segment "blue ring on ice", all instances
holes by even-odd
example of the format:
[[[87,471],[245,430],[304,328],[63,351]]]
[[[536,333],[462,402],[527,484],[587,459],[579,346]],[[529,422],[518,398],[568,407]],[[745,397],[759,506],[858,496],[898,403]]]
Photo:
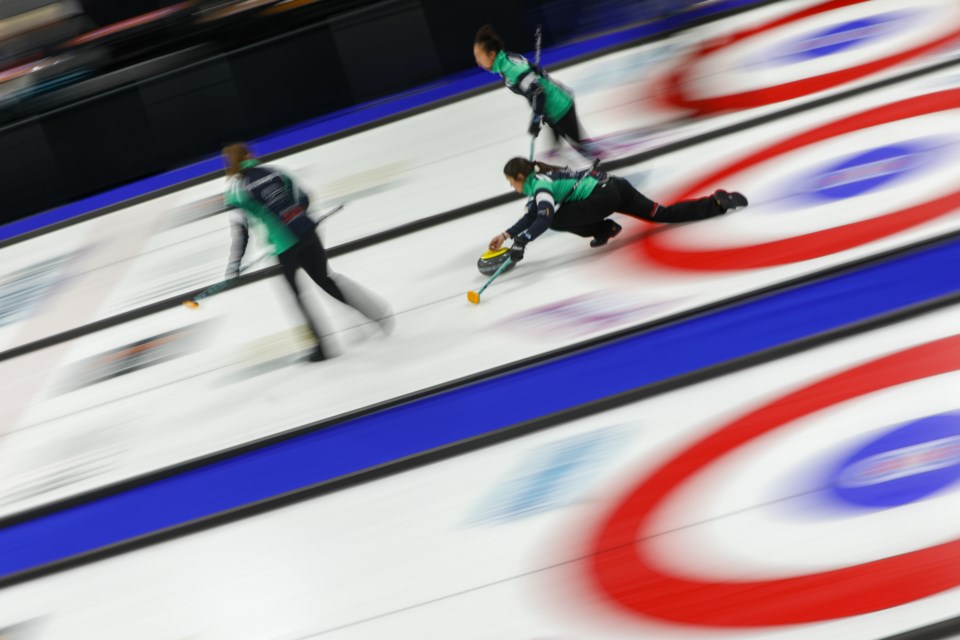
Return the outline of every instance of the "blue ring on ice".
[[[893,144],[875,148],[856,154],[819,170],[805,180],[799,181],[802,186],[801,193],[806,197],[824,201],[836,201],[855,197],[885,186],[889,183],[930,167],[937,158],[936,148],[930,143],[912,141]]]
[[[926,417],[903,424],[866,444],[847,457],[829,475],[829,490],[835,498],[845,503],[861,507],[881,508],[901,506],[923,499],[954,484],[960,477],[960,413],[946,413]]]
[[[846,22],[789,40],[779,46],[780,51],[770,57],[770,62],[784,65],[804,62],[837,54],[887,37],[910,26],[909,21],[905,20],[907,12],[901,11],[858,19]]]

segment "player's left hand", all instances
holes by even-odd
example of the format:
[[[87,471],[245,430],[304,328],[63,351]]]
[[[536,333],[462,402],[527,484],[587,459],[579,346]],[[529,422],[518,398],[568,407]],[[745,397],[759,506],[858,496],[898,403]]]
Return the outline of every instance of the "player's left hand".
[[[535,138],[539,135],[542,125],[542,116],[535,114],[532,118],[528,129],[528,133]]]

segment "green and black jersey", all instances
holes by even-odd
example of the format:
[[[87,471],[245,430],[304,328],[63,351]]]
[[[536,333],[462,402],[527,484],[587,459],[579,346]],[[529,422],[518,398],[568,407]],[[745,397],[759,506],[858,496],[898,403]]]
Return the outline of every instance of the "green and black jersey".
[[[299,188],[290,177],[278,170],[260,164],[255,160],[246,160],[241,165],[241,171],[230,178],[224,198],[226,207],[237,210],[232,219],[234,234],[230,260],[230,271],[238,268],[248,241],[248,223],[252,222],[263,229],[275,255],[285,252],[298,243],[303,236],[313,230],[313,223],[306,214],[310,200]]]
[[[566,169],[528,175],[523,186],[523,192],[528,198],[525,215],[506,232],[517,241],[524,244],[535,239],[551,226],[556,211],[566,202],[573,202],[586,199],[593,193],[603,174],[597,174],[593,170],[577,171]]]
[[[544,116],[548,122],[557,123],[567,114],[573,104],[573,98],[570,92],[552,80],[543,72],[541,76],[524,57],[518,54],[500,51],[495,58],[490,71],[501,76],[506,87],[513,92],[525,97],[536,114]]]

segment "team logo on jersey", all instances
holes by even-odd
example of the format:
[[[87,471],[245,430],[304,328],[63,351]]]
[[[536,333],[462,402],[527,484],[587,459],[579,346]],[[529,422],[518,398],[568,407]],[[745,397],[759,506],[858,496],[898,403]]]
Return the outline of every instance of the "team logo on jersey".
[[[890,507],[902,505],[922,499],[955,483],[960,477],[960,415],[952,413],[926,417],[901,426],[863,446],[847,458],[833,471],[829,480],[830,490],[835,497],[847,503],[868,507]]]

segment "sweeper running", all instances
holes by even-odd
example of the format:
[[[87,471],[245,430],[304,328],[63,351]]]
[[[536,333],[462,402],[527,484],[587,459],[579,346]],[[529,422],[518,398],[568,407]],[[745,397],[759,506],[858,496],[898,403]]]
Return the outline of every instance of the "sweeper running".
[[[477,34],[474,43],[474,57],[478,66],[501,77],[506,87],[511,91],[526,98],[532,110],[528,133],[536,139],[544,122],[553,130],[557,144],[563,138],[582,156],[592,159],[595,155],[584,137],[577,113],[572,92],[548,75],[536,60],[533,65],[519,54],[506,51],[503,42],[490,25],[484,25]],[[531,160],[533,154],[531,146]]]
[[[338,301],[352,307],[366,317],[379,323],[384,332],[389,331],[392,323],[391,312],[385,300],[346,278],[329,273],[326,254],[312,220],[308,217],[309,199],[291,177],[275,168],[260,164],[243,142],[224,147],[223,153],[228,181],[225,204],[239,213],[232,218],[233,240],[226,277],[229,282],[240,276],[240,264],[248,242],[248,223],[253,222],[265,229],[268,241],[282,268],[283,274],[308,327],[316,341],[316,347],[309,357],[310,361],[322,361],[328,357],[321,343],[321,333],[303,299],[295,276],[300,268],[324,291]]]
[[[711,196],[680,202],[667,206],[653,201],[639,192],[625,179],[593,169],[585,171],[576,171],[516,157],[504,166],[504,173],[513,190],[528,196],[525,214],[512,227],[492,238],[488,245],[491,252],[499,250],[506,239],[514,239],[509,255],[513,265],[523,259],[526,246],[549,228],[591,238],[590,247],[600,247],[619,234],[623,227],[608,218],[615,212],[656,223],[676,223],[706,219],[721,215],[732,209],[748,206],[748,201],[741,193],[717,190]]]

